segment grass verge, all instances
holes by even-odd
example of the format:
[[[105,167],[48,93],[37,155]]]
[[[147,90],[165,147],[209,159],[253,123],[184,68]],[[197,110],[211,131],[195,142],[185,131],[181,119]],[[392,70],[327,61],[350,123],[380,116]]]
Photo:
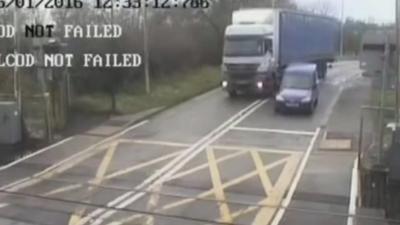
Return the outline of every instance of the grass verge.
[[[169,76],[156,79],[152,81],[151,86],[152,91],[151,94],[144,94],[142,85],[137,84],[126,87],[117,95],[117,107],[120,114],[131,114],[157,107],[168,107],[176,104],[210,90],[218,86],[220,79],[219,72],[219,68],[215,67],[204,67],[199,69],[180,73]],[[79,96],[73,101],[73,109],[78,112],[102,114],[109,113],[111,105],[111,101],[109,96],[104,94],[92,94]]]

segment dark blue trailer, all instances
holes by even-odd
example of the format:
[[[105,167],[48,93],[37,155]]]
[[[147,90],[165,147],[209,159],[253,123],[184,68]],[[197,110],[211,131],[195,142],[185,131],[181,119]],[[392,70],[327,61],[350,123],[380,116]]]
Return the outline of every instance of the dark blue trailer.
[[[301,12],[285,10],[276,10],[275,37],[275,56],[279,67],[284,67],[292,63],[305,62],[312,62],[317,64],[318,69],[320,76],[325,77],[328,62],[332,62],[338,54],[340,46],[340,24],[338,20],[334,18],[310,14]]]

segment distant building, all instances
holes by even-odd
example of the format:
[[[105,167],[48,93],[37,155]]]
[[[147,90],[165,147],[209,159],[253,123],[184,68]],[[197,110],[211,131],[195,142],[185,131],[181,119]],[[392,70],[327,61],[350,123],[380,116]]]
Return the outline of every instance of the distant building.
[[[360,64],[360,68],[364,70],[364,74],[369,75],[374,75],[382,73],[384,62],[385,45],[388,44],[390,49],[389,55],[388,70],[388,74],[392,74],[395,70],[396,62],[396,41],[395,34],[394,30],[376,29],[378,30],[370,30],[365,33],[362,38],[360,55],[359,56]]]

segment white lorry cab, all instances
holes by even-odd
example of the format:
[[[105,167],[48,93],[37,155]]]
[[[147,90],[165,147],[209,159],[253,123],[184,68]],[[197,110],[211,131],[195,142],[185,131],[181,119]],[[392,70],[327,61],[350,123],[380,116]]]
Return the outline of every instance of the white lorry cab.
[[[256,9],[252,10],[244,10],[233,12],[233,24],[227,27],[225,33],[222,70],[223,72],[223,79],[222,84],[227,90],[230,96],[236,96],[238,91],[254,91],[258,93],[267,92],[272,92],[274,83],[273,72],[274,61],[273,50],[274,13],[272,9]]]

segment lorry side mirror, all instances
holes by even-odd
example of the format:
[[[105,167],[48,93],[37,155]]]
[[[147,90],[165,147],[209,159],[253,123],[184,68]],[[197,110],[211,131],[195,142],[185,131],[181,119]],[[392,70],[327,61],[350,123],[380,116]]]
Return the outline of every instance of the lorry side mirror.
[[[266,45],[265,46],[265,50],[264,48],[265,52],[266,53],[270,53],[271,52],[269,47]]]
[[[270,39],[266,39],[264,43],[265,49],[265,53],[270,52],[271,54],[272,50],[272,41]]]

